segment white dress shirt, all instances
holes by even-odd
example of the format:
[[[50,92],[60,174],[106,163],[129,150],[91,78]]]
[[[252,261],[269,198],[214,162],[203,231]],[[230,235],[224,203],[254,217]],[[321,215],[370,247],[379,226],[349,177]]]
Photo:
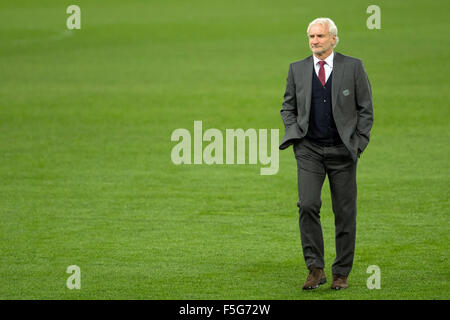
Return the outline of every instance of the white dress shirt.
[[[325,76],[325,82],[327,81],[332,71],[333,67],[334,51],[323,61],[327,62],[324,64]],[[319,71],[320,67],[319,61],[322,61],[314,55],[313,55],[315,71],[317,76],[318,76]]]

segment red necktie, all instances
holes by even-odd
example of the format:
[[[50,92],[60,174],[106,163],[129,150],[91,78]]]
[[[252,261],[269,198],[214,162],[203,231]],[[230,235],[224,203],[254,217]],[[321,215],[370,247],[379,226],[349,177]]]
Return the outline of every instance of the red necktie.
[[[325,61],[322,60],[318,62],[320,65],[319,74],[318,72],[318,77],[322,84],[322,86],[324,86],[326,82],[325,72],[324,67]]]

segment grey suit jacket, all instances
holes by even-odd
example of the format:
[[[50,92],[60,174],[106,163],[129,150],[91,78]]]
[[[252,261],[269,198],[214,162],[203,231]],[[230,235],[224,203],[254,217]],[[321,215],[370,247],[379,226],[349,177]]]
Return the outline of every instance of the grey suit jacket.
[[[370,83],[361,60],[335,52],[333,63],[332,77],[332,110],[337,129],[342,140],[355,161],[368,145],[370,136],[370,132],[373,122],[373,116],[372,95]],[[285,128],[285,134],[279,147],[280,150],[286,149],[290,145],[301,139],[306,135],[308,128],[311,104],[313,61],[312,55],[307,58],[290,64],[287,80],[287,84],[281,111],[281,115]]]

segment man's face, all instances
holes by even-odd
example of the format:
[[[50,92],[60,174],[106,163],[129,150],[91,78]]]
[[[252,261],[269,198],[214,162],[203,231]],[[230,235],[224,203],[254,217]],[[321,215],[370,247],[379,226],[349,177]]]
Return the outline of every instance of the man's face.
[[[323,56],[327,56],[331,53],[336,42],[336,36],[331,37],[328,28],[329,27],[325,27],[320,24],[315,24],[310,27],[309,34],[309,44],[312,51],[315,55],[320,57]]]

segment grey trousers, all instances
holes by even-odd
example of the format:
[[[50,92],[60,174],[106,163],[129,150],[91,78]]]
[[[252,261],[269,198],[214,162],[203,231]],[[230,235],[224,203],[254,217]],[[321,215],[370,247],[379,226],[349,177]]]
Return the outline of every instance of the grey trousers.
[[[312,267],[324,268],[324,246],[322,230],[320,221],[321,197],[322,186],[327,175],[330,186],[332,204],[335,220],[336,257],[332,267],[332,273],[348,276],[352,268],[355,248],[357,207],[356,202],[357,195],[356,176],[357,163],[351,158],[351,154],[343,144],[337,146],[325,147],[315,144],[305,138],[294,144],[294,151],[297,162],[298,182],[298,192],[299,200],[297,204],[299,208],[299,224],[303,254],[308,270]]]

